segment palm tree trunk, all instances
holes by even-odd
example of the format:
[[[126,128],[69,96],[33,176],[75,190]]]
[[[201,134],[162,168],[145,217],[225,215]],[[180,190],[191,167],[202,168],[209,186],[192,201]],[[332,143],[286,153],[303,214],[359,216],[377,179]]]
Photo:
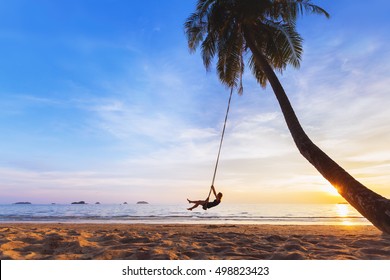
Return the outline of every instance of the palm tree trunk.
[[[298,120],[296,115],[284,90],[275,73],[266,59],[256,46],[255,41],[250,32],[245,32],[245,38],[248,46],[252,52],[256,64],[261,67],[268,79],[278,101],[290,132],[297,147],[300,152],[322,175],[326,179],[334,186],[343,198],[344,198],[358,211],[374,225],[383,232],[390,234],[390,200],[387,199],[369,189],[355,179],[313,143],[304,131]]]

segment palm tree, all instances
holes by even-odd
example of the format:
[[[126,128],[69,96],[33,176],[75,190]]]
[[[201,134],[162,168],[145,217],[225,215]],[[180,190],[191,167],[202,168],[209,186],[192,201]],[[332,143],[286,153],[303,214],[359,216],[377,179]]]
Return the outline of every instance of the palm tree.
[[[245,67],[246,58],[253,74],[263,88],[269,82],[278,101],[289,130],[296,145],[301,154],[329,181],[346,200],[375,226],[382,231],[390,234],[390,201],[369,189],[355,179],[312,142],[303,129],[274,70],[281,72],[289,65],[298,68],[300,64],[302,52],[302,38],[296,30],[296,21],[299,16],[306,14],[316,14],[330,17],[326,11],[309,0],[198,0],[195,12],[189,16],[185,24],[185,30],[190,51],[200,48],[204,65],[208,71],[216,58],[216,70],[221,82],[229,87],[237,88],[240,95],[243,91],[242,78]]]

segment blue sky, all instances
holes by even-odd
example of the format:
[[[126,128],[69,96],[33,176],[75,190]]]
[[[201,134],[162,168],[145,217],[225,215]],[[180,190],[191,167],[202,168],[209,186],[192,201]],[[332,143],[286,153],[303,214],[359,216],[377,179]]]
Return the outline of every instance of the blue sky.
[[[0,1],[0,152],[0,204],[20,201],[69,203],[78,200],[107,203],[144,200],[154,203],[181,203],[187,198],[201,198],[207,195],[212,176],[229,91],[220,85],[213,71],[205,73],[199,53],[191,55],[188,51],[183,26],[186,17],[193,11],[196,1],[134,1],[115,0],[33,1]],[[315,1],[330,12],[331,19],[314,16],[303,17],[299,22],[299,30],[305,40],[303,61],[300,70],[288,69],[280,78],[302,124],[313,141],[364,184],[385,196],[390,197],[390,138],[390,91],[388,86],[390,79],[390,4],[384,0],[369,1]],[[234,96],[216,183],[217,189],[223,191],[226,202],[314,202],[339,200],[331,195],[331,187],[300,155],[293,143],[271,90],[259,88],[247,70],[244,79],[244,96]]]

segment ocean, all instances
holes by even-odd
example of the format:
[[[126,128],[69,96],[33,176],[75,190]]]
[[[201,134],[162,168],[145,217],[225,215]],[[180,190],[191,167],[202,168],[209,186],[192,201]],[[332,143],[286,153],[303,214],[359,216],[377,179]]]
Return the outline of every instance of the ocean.
[[[161,205],[147,204],[126,204],[122,205],[96,204],[73,205],[69,204],[40,205],[36,204],[7,204],[0,205],[0,222],[20,222],[91,223],[177,223],[222,224],[312,224],[339,225],[366,225],[371,224],[348,204],[232,204],[224,203],[216,207],[205,211],[199,207],[192,211],[185,210],[190,204]]]

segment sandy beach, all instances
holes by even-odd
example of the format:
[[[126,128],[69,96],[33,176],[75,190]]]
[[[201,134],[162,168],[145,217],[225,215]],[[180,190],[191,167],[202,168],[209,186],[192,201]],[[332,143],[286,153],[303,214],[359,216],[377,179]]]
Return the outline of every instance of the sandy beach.
[[[145,260],[150,259],[161,259],[165,260],[174,259],[184,260],[189,259],[275,259],[279,260],[288,259],[324,259],[328,260],[349,259],[371,260],[386,259],[390,260],[390,236],[386,236],[372,226],[280,225],[227,225],[133,224],[14,224],[0,224],[0,259],[55,259],[59,260],[88,259],[98,260],[129,259]]]

